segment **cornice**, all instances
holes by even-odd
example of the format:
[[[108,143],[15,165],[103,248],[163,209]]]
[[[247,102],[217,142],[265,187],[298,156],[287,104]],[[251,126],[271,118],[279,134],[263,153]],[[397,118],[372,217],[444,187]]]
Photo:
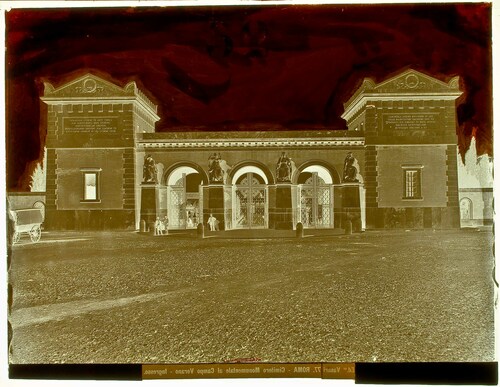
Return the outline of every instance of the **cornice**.
[[[67,97],[63,98],[59,97],[40,97],[41,100],[48,105],[86,105],[91,104],[95,105],[132,103],[136,106],[142,108],[142,110],[146,112],[152,117],[154,121],[159,121],[160,119],[155,110],[138,95],[133,96],[113,97],[101,97],[97,99],[94,97]]]
[[[363,137],[349,139],[341,138],[317,139],[280,139],[258,140],[234,140],[230,139],[224,140],[200,140],[182,141],[160,140],[154,141],[148,140],[138,141],[137,145],[140,148],[192,148],[272,148],[298,147],[308,148],[313,147],[325,147],[323,148],[350,146],[365,146],[365,141]]]
[[[413,95],[394,93],[387,94],[371,93],[362,93],[347,107],[345,111],[341,116],[342,119],[348,121],[368,103],[366,102],[377,101],[449,101],[453,101],[462,95],[462,91],[452,91],[454,92],[417,94]]]

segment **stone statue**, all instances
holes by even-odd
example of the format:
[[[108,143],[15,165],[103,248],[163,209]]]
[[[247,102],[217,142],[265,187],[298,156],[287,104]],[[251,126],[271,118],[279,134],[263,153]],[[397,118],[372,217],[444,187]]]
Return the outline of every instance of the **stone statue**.
[[[344,182],[359,182],[358,175],[358,170],[355,165],[357,165],[357,161],[353,155],[352,152],[349,152],[346,157],[344,162],[343,181]]]
[[[286,154],[287,153],[283,152],[282,153],[277,163],[276,168],[276,178],[278,182],[290,182],[291,180],[292,167],[291,160]]]
[[[213,153],[213,154],[209,156],[208,162],[208,166],[209,182],[212,183],[222,183],[223,181],[224,176],[224,172],[221,167],[220,162],[221,164],[221,158],[220,153]]]
[[[157,170],[156,165],[154,160],[150,154],[149,154],[145,156],[143,170],[143,183],[157,183]]]

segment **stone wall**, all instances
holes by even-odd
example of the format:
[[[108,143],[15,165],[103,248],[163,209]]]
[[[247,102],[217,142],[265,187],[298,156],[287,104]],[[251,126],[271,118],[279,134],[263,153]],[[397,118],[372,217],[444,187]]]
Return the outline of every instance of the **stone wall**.
[[[41,202],[45,204],[46,196],[44,192],[7,192],[8,204],[8,210],[12,210],[25,209],[33,208],[33,205],[38,202]]]

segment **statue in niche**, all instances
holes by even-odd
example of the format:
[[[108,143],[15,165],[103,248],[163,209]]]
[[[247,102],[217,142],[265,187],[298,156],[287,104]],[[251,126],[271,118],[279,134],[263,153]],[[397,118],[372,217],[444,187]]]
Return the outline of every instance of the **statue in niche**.
[[[221,163],[221,158],[220,153],[213,153],[213,154],[209,156],[208,162],[208,166],[209,182],[212,183],[221,183],[223,182],[224,172],[220,165]]]
[[[352,152],[349,152],[346,157],[344,163],[343,178],[343,182],[360,182],[358,178],[358,163],[356,159],[353,155]]]
[[[276,178],[278,182],[290,182],[291,180],[292,166],[291,160],[284,151],[282,153],[277,163],[276,168]]]
[[[143,183],[157,183],[157,169],[156,164],[154,160],[150,154],[149,154],[145,156],[143,170]]]

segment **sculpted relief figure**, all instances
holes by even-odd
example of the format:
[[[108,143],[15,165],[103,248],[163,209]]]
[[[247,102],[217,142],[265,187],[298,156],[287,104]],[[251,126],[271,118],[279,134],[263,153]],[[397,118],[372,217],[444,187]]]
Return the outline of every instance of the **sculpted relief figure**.
[[[282,153],[277,163],[276,168],[276,178],[278,182],[290,182],[291,180],[292,167],[291,160],[284,151]]]
[[[343,181],[344,182],[359,182],[358,175],[357,161],[353,155],[352,152],[349,152],[346,157],[344,162]]]
[[[209,156],[208,162],[208,166],[209,182],[212,183],[222,183],[223,181],[224,176],[224,172],[221,167],[220,162],[221,164],[221,158],[220,153],[213,153],[213,154]]]
[[[156,165],[154,160],[150,154],[149,154],[145,156],[143,170],[143,183],[157,183],[157,170]]]

